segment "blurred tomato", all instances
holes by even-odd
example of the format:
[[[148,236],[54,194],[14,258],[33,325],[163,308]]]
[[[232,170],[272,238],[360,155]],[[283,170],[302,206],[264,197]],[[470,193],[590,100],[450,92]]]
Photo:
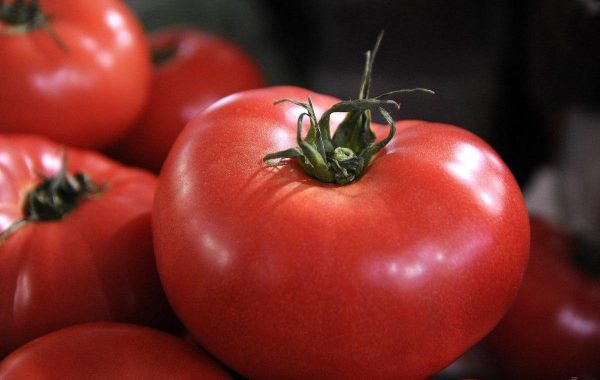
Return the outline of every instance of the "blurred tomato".
[[[225,370],[206,354],[183,340],[160,331],[138,326],[113,323],[90,323],[66,328],[41,337],[22,347],[0,362],[0,380],[51,380],[78,379],[161,380],[165,379],[180,380],[225,380],[231,378]]]
[[[75,149],[66,149],[67,168],[62,172],[63,154],[59,145],[38,137],[28,136],[0,136],[0,228],[2,232],[0,240],[0,357],[38,336],[65,326],[87,321],[110,320],[151,324],[160,324],[171,315],[155,267],[151,231],[151,212],[156,180],[150,173],[125,167],[94,152]]]
[[[492,349],[498,363],[506,374],[513,379],[565,379],[588,376],[600,377],[600,277],[586,273],[572,260],[578,246],[570,235],[559,227],[532,215],[531,220],[531,254],[530,263],[520,291],[515,302],[505,317],[489,338],[489,345]]]
[[[171,146],[182,129],[192,117],[218,99],[235,92],[262,86],[263,80],[258,68],[249,56],[233,43],[226,40],[189,27],[183,28],[172,27],[155,33],[149,37],[154,55],[154,64],[151,95],[142,117],[135,127],[120,141],[113,148],[111,153],[122,161],[158,172]]]
[[[26,0],[22,1],[3,1],[0,19],[0,132],[43,134],[57,141],[76,146],[100,148],[115,140],[138,118],[148,94],[150,79],[150,63],[148,47],[138,20],[121,0],[82,1],[78,0]]]

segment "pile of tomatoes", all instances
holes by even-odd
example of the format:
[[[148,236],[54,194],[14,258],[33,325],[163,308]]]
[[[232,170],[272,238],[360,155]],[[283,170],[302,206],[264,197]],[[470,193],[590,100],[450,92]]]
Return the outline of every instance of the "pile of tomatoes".
[[[498,324],[517,295],[528,262],[530,241],[529,218],[519,186],[497,153],[477,136],[456,126],[414,120],[394,122],[386,108],[397,103],[368,93],[376,46],[368,55],[358,100],[344,101],[294,86],[266,87],[256,63],[233,43],[191,28],[171,28],[146,36],[134,14],[119,0],[82,2],[78,0],[0,1],[0,379],[120,378],[383,379],[421,379],[439,372],[487,335]],[[371,123],[371,113],[380,112],[388,125]]]

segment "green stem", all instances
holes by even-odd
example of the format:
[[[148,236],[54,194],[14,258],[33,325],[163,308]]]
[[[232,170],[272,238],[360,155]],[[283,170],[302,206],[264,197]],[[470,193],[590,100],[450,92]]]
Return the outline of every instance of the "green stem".
[[[278,100],[275,104],[289,102],[306,110],[299,117],[297,123],[297,147],[278,152],[268,154],[262,159],[270,165],[279,165],[282,159],[296,158],[307,174],[323,182],[341,185],[352,183],[360,178],[376,154],[391,141],[395,133],[395,124],[390,113],[384,108],[391,105],[399,109],[399,103],[382,97],[416,91],[433,93],[433,91],[421,88],[399,90],[386,93],[373,98],[369,98],[373,65],[383,34],[381,32],[372,51],[366,51],[366,61],[359,91],[358,99],[339,102],[327,110],[317,119],[311,99],[304,103],[296,100],[286,99]],[[375,133],[371,130],[371,114],[374,111],[380,112],[389,127],[389,134],[377,143]],[[331,137],[330,121],[332,113],[342,112],[346,113],[345,119],[339,125]],[[310,129],[302,140],[302,122],[306,116],[310,121]]]

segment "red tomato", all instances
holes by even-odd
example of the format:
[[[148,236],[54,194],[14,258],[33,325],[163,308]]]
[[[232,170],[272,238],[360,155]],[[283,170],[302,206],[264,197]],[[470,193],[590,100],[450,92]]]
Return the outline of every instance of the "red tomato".
[[[558,227],[538,217],[531,216],[531,259],[520,291],[513,305],[503,320],[490,336],[489,343],[499,363],[511,379],[565,379],[589,376],[600,377],[600,279],[584,273],[573,261],[573,242],[567,233]]]
[[[212,103],[220,98],[238,91],[259,87],[263,85],[262,77],[257,67],[249,56],[233,44],[225,40],[191,28],[171,28],[153,34],[150,39],[156,60],[154,65],[152,86],[150,98],[141,119],[123,140],[117,142],[112,154],[125,162],[143,167],[158,172],[178,134],[192,117]]]
[[[225,370],[205,354],[184,341],[160,331],[140,326],[112,323],[89,323],[63,329],[36,339],[13,353],[0,363],[0,380],[26,379],[31,380],[96,379],[143,380],[184,379],[198,379],[209,380],[232,379]]]
[[[151,211],[156,182],[154,175],[139,170],[127,168],[90,151],[67,149],[68,172],[84,172],[99,189],[83,196],[73,203],[79,205],[60,220],[28,222],[9,233],[3,232],[0,243],[0,358],[35,337],[62,327],[86,321],[111,320],[149,324],[161,323],[169,310],[158,276],[154,260],[151,233]],[[37,137],[19,136],[1,136],[0,141],[0,231],[5,231],[24,216],[24,207],[32,190],[43,181],[40,176],[56,176],[62,165],[62,154],[58,145]],[[71,176],[70,182],[80,183],[76,176]],[[65,187],[56,194],[63,195],[68,191]],[[52,200],[60,206],[67,202]],[[41,195],[35,202],[40,203]]]
[[[193,335],[210,352],[242,375],[258,379],[420,379],[445,367],[495,327],[516,293],[527,261],[529,246],[528,217],[519,187],[507,167],[489,146],[468,131],[449,125],[416,121],[397,122],[396,137],[379,153],[362,177],[347,186],[328,185],[306,175],[295,160],[284,166],[270,167],[262,162],[264,155],[296,145],[296,121],[303,109],[290,103],[272,105],[275,100],[289,98],[304,101],[310,97],[318,115],[339,100],[294,87],[277,87],[240,92],[220,100],[192,120],[178,138],[161,171],[153,215],[154,240],[159,272],[172,306]]]
[[[116,0],[81,1],[77,0],[40,0],[36,2],[25,0],[26,7],[33,8],[37,2],[42,13],[31,12],[33,17],[17,21],[0,12],[0,132],[32,133],[41,134],[70,145],[98,148],[106,145],[117,138],[138,118],[148,94],[150,79],[150,66],[149,51],[139,22],[122,1]],[[2,7],[11,7],[8,1]]]

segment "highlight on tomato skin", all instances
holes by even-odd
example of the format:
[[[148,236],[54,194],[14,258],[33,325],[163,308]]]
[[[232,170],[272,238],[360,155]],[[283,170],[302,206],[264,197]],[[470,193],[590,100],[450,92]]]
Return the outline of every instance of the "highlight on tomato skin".
[[[117,321],[147,325],[168,329],[176,329],[178,323],[165,297],[156,268],[152,243],[151,212],[157,177],[148,172],[124,166],[93,151],[67,147],[42,137],[29,135],[1,135],[0,140],[0,326],[0,358],[34,338],[63,327],[88,321]]]
[[[170,26],[152,32],[147,36],[153,53],[152,82],[149,99],[139,120],[128,132],[108,148],[107,153],[126,163],[145,168],[158,173],[175,139],[191,118],[217,100],[238,91],[261,87],[265,84],[261,70],[252,58],[238,46],[225,38],[210,34],[198,28],[189,26]]]
[[[181,339],[158,330],[136,325],[105,322],[96,322],[77,325],[62,329],[36,339],[17,350],[0,362],[0,378],[4,380],[31,379],[57,380],[70,379],[86,379],[161,380],[165,379],[182,380],[194,379],[217,380],[233,379],[226,370],[204,352]]]
[[[583,268],[581,259],[576,260],[577,255],[588,254],[576,238],[563,228],[537,215],[531,215],[531,258],[521,289],[514,303],[500,324],[490,335],[486,342],[503,375],[515,379],[542,378],[546,379],[583,378],[600,378],[600,279],[597,260],[594,274],[589,265],[587,270]],[[599,255],[596,246],[592,254]]]

